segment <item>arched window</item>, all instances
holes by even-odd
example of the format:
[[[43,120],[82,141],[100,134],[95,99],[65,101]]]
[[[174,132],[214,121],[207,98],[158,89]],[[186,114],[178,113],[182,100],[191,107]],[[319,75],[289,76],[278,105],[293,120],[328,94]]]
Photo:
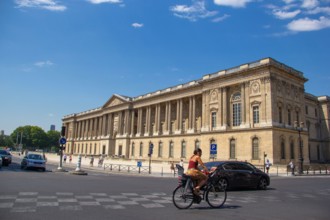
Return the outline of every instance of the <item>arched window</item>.
[[[283,138],[281,141],[281,159],[285,159],[285,143]]]
[[[212,129],[215,129],[216,127],[217,114],[215,111],[211,113],[211,125]]]
[[[240,126],[241,124],[241,94],[238,92],[234,94],[232,98],[232,112],[233,126]]]
[[[182,141],[181,146],[181,158],[186,158],[186,142],[184,141]]]
[[[173,141],[170,141],[169,146],[169,158],[173,158],[174,154],[174,145]]]
[[[142,157],[143,155],[143,143],[142,142],[140,143],[139,156]]]
[[[253,138],[252,143],[252,159],[255,160],[259,159],[259,142],[258,138],[254,137],[256,138]]]
[[[253,106],[253,122],[254,124],[258,124],[259,122],[259,106]]]
[[[195,150],[199,148],[200,148],[200,142],[201,141],[197,140],[195,142]]]
[[[231,139],[230,142],[230,159],[235,159],[236,157],[235,153],[236,149],[236,146],[235,139]]]
[[[283,122],[282,117],[282,109],[283,108],[279,107],[279,123],[282,123]]]
[[[290,146],[290,159],[294,159],[295,158],[294,149],[294,143],[295,142],[291,141]]]
[[[163,155],[163,143],[161,142],[159,142],[158,151],[158,156],[160,159]]]
[[[131,156],[135,156],[135,144],[133,141],[131,151]]]
[[[291,111],[292,110],[288,109],[288,125],[291,125]]]

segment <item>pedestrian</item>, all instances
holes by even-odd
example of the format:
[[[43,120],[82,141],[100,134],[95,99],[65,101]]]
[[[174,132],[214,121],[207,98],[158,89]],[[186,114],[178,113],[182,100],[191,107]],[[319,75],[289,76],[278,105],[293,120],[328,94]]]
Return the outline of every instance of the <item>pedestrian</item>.
[[[98,165],[98,167],[102,167],[103,163],[103,157],[102,154],[99,158]]]
[[[69,159],[70,164],[72,161],[72,154],[70,154]]]
[[[94,157],[92,155],[90,161],[90,166],[93,166],[94,161]]]
[[[174,175],[175,173],[174,161],[172,161],[171,164],[170,169],[174,171]]]
[[[268,158],[265,165],[266,169],[266,173],[269,174],[269,171],[271,164]]]
[[[182,168],[184,165],[183,159],[181,159],[179,164]]]
[[[291,170],[291,174],[294,175],[294,172],[295,166],[292,160],[291,160],[288,166],[290,166]]]
[[[65,153],[63,157],[64,163],[66,163],[67,155]]]

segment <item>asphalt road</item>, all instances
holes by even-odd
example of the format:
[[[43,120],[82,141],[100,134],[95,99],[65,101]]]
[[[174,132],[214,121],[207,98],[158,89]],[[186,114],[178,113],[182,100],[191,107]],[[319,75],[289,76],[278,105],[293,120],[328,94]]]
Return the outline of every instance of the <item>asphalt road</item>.
[[[124,175],[110,174],[101,172],[89,171],[87,176],[81,176],[64,173],[51,172],[58,166],[48,166],[46,172],[31,170],[20,170],[19,161],[15,160],[9,167],[3,167],[0,171],[0,220],[15,219],[53,220],[78,219],[154,219],[158,220],[179,219],[189,220],[194,219],[251,219],[255,220],[274,219],[315,219],[319,220],[329,219],[330,213],[329,205],[330,199],[330,176],[294,177],[275,177],[271,179],[271,185],[269,189],[264,191],[243,189],[243,190],[228,191],[226,204],[221,209],[211,209],[205,201],[186,210],[179,210],[174,207],[171,200],[172,192],[177,185],[177,179],[171,178],[152,177],[133,175]]]

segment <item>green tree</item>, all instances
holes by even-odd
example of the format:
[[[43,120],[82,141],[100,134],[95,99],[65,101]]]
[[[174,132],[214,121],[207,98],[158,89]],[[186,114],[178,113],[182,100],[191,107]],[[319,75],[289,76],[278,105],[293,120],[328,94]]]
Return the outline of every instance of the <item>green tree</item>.
[[[4,135],[0,135],[0,147],[12,147],[14,146],[14,142],[12,140],[10,136]]]
[[[59,140],[61,136],[59,131],[48,131],[47,134],[48,140],[47,149],[51,150],[58,149],[59,145]]]
[[[24,149],[34,150],[35,149],[43,149],[47,148],[48,138],[46,134],[43,130],[43,129],[37,126],[31,126],[27,126],[19,127],[14,130],[14,131],[11,135],[12,140],[17,140],[17,136],[18,138],[18,144],[22,143]]]

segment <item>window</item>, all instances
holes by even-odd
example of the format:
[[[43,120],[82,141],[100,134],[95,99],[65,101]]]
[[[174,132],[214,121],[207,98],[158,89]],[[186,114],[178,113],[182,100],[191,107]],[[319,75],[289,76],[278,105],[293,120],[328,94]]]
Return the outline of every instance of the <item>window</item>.
[[[211,125],[213,129],[216,128],[216,121],[217,113],[216,112],[212,112],[211,117],[212,115],[211,124]]]
[[[282,109],[283,108],[279,107],[279,123],[283,123],[282,118]]]
[[[317,159],[318,161],[322,158],[321,157],[320,145],[317,145]]]
[[[285,143],[283,139],[281,142],[281,159],[285,159]]]
[[[296,111],[296,121],[299,122],[300,120],[299,113],[300,112]]]
[[[131,154],[131,156],[135,156],[135,143],[132,143]]]
[[[186,158],[186,142],[184,141],[182,141],[181,150],[181,158]]]
[[[174,152],[174,144],[171,140],[169,147],[169,158],[173,158]]]
[[[233,126],[239,126],[241,123],[241,103],[234,103],[233,106]]]
[[[235,154],[235,144],[236,146],[235,141],[236,140],[232,139],[230,141],[230,159],[235,159],[236,155]]]
[[[159,142],[158,151],[158,156],[160,159],[163,155],[162,156],[163,152],[163,143],[161,142]]]
[[[318,115],[317,108],[315,108],[315,117],[319,116]]]
[[[291,125],[291,111],[292,110],[288,109],[288,125]]]
[[[142,157],[143,155],[143,143],[142,142],[140,143],[139,156]]]
[[[295,158],[294,151],[294,145],[293,140],[290,144],[290,159],[294,159]]]
[[[199,148],[200,148],[200,143],[197,139],[195,142],[195,150]]]
[[[232,98],[233,105],[232,106],[233,110],[232,108],[233,118],[233,126],[239,126],[241,123],[241,94],[239,93],[235,93]]]
[[[305,112],[307,116],[308,114],[308,106],[306,104],[305,108]]]
[[[255,124],[259,123],[259,106],[253,106],[253,123]]]
[[[259,159],[259,142],[258,138],[253,138],[252,143],[252,159],[256,160]]]

